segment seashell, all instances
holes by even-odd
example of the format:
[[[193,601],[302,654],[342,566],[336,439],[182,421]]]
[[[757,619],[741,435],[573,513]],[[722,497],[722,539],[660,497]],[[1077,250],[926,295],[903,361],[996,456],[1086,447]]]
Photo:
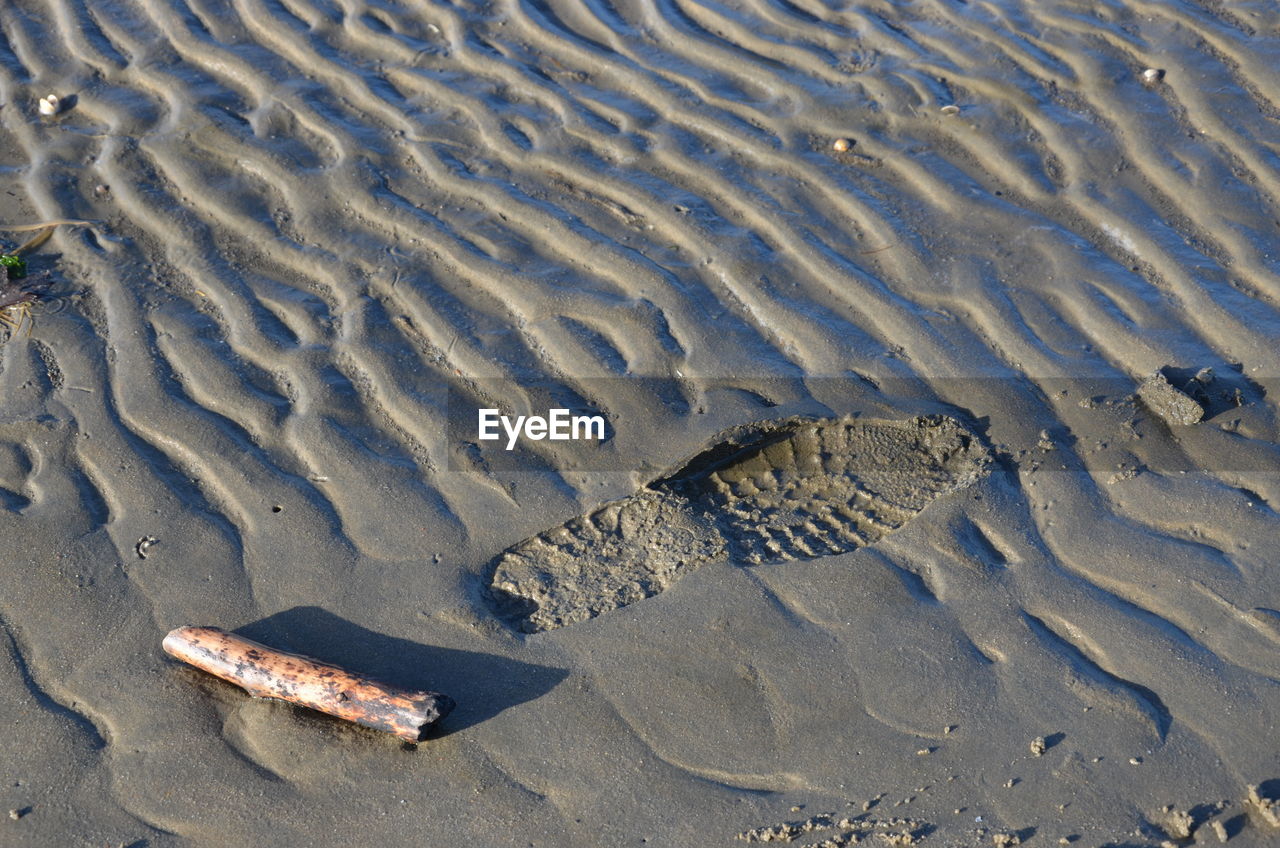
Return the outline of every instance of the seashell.
[[[50,94],[40,100],[38,104],[38,110],[41,115],[46,116],[51,116],[56,114],[60,111],[62,104],[60,98],[56,95]]]

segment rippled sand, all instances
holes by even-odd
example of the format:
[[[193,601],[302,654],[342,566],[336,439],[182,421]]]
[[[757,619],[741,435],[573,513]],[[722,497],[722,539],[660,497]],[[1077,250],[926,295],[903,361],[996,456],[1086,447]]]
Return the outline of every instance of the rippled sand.
[[[33,321],[0,347],[0,845],[735,845],[735,836],[832,811],[831,823],[788,830],[796,845],[905,828],[931,844],[992,844],[992,833],[1017,834],[1024,844],[1159,844],[1190,810],[1196,839],[1260,845],[1269,825],[1244,803],[1248,784],[1280,798],[1280,430],[1280,11],[1274,2],[658,0],[457,3],[333,0],[6,0],[0,13],[0,225],[75,218],[28,260],[55,280]],[[725,429],[770,418],[959,415],[992,446],[992,474],[939,499],[895,534],[853,552],[773,565],[711,562],[660,595],[556,631],[524,637],[495,616],[484,595],[494,558],[514,544],[636,491]],[[159,640],[181,624],[211,624],[458,700],[436,739],[418,747],[245,695],[166,660]],[[538,443],[517,461],[459,437],[461,416],[481,405],[534,413],[548,396],[607,415],[611,438],[586,462],[566,446]],[[1207,366],[1225,392],[1198,424],[1168,423],[1133,393],[1158,368],[1178,388]],[[36,102],[51,92],[64,98],[59,115],[40,118]]]

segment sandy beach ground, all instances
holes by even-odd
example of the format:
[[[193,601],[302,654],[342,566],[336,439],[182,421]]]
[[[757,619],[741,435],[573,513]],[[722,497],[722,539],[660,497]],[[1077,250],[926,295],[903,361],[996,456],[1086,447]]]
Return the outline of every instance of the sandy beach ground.
[[[1273,0],[492,0],[7,0],[0,4],[0,226],[71,220],[25,257],[40,297],[0,346],[0,846],[731,846],[766,840],[795,845],[1265,845],[1280,832],[1280,569],[1280,9]],[[166,657],[160,639],[178,625],[212,625],[409,687],[447,692],[459,705],[420,746],[238,690]],[[490,406],[520,416],[562,407],[606,419],[604,440],[493,442],[477,438],[477,411]],[[38,231],[0,230],[7,251]]]

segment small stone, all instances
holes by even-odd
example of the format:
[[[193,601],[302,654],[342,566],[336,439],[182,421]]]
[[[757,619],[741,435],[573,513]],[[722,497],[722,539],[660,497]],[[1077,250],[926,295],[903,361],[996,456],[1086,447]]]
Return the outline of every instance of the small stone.
[[[960,113],[960,108],[954,104],[948,104],[940,108],[941,113],[945,115],[954,115]]]
[[[46,116],[51,116],[57,114],[61,108],[61,99],[56,95],[50,94],[40,100],[38,104],[38,110],[41,115]]]
[[[1030,743],[1029,749],[1032,755],[1036,757],[1039,757],[1043,755],[1047,749],[1047,740],[1043,737],[1038,737]]]
[[[853,146],[854,142],[847,138],[836,138],[832,145],[833,150],[838,153],[843,153],[848,151]]]
[[[1132,765],[1139,765],[1142,763],[1142,759],[1137,757],[1131,757],[1128,762]]]
[[[1140,77],[1143,84],[1149,86],[1155,85],[1164,79],[1165,73],[1165,69],[1148,68],[1141,72]]]
[[[1211,826],[1215,834],[1222,843],[1226,843],[1228,841],[1229,837],[1225,827],[1222,822],[1218,820],[1211,821]]]
[[[10,819],[15,821],[21,818],[21,812],[16,809],[11,809],[8,813]]]
[[[1195,399],[1171,385],[1162,373],[1157,371],[1145,379],[1140,385],[1136,394],[1145,406],[1170,425],[1188,426],[1200,422],[1204,415],[1204,409]]]

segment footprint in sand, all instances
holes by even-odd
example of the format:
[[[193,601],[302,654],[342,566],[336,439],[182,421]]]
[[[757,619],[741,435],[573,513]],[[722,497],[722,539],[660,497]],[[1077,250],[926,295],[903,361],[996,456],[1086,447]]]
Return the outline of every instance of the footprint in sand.
[[[856,418],[783,420],[750,425],[721,433],[706,451],[636,493],[519,543],[502,554],[493,565],[489,596],[499,614],[527,633],[578,623],[661,592],[690,570],[723,554],[743,564],[759,564],[845,553],[873,543],[907,523],[937,497],[972,484],[987,473],[991,455],[974,432],[947,416],[924,416],[900,421]]]

